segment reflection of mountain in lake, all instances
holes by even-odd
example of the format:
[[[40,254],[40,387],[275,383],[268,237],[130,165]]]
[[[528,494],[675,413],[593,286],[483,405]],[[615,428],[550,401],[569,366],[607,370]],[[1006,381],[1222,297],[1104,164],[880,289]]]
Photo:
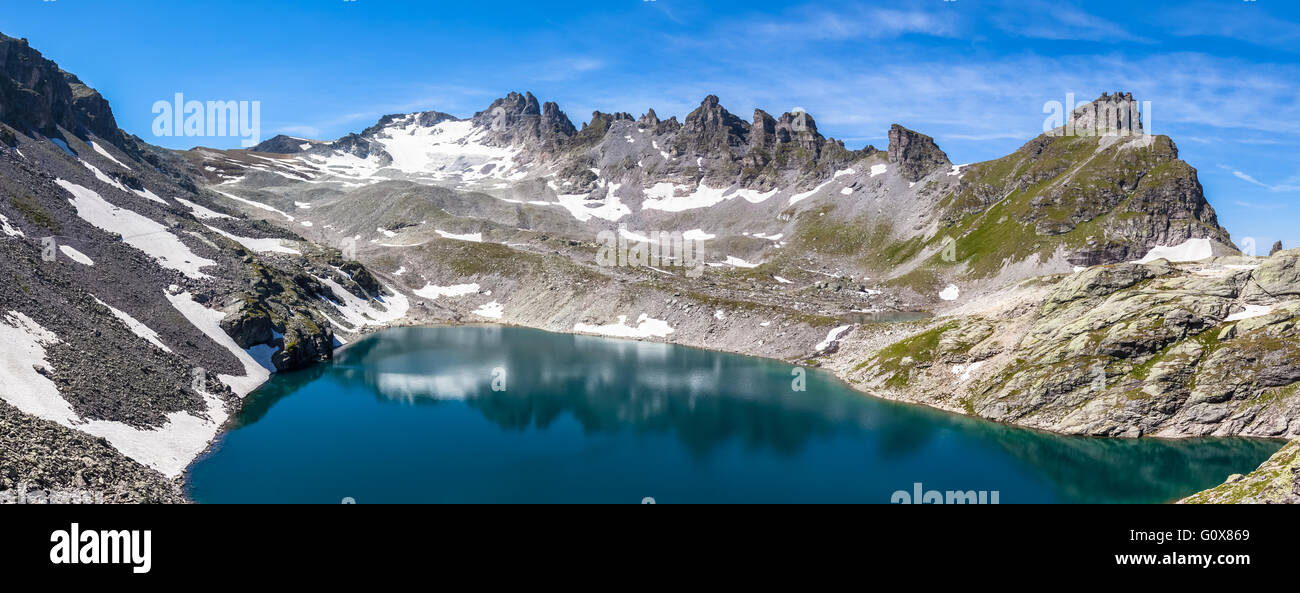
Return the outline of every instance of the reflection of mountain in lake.
[[[847,481],[840,498],[888,501],[888,492],[920,480],[935,487],[1006,489],[1001,500],[1166,501],[1221,482],[1228,474],[1251,469],[1279,447],[1277,443],[1231,439],[1185,441],[1131,440],[1064,437],[872,398],[852,391],[828,374],[806,368],[807,391],[794,392],[790,364],[670,345],[559,334],[519,328],[459,327],[390,329],[349,346],[331,364],[277,376],[249,399],[219,456],[228,454],[245,431],[284,431],[285,447],[301,450],[317,429],[328,438],[355,438],[373,445],[385,463],[444,464],[463,457],[478,463],[498,462],[507,474],[610,472],[589,458],[595,452],[615,456],[646,474],[635,477],[655,484],[672,479],[641,467],[685,455],[685,472],[717,466],[780,481],[786,472],[807,472],[813,482]],[[365,461],[371,453],[352,445],[340,452],[350,465]],[[504,369],[505,391],[493,391],[494,369]],[[451,470],[440,466],[424,470],[434,479]],[[346,417],[333,418],[329,406],[349,408]],[[259,444],[262,455],[281,441]]]

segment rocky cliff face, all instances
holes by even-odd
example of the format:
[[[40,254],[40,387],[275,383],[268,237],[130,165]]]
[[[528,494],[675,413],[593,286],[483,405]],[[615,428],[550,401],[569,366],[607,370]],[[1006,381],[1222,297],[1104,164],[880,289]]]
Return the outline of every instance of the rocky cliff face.
[[[1300,369],[1300,289],[1295,277],[1298,255],[1284,251],[1255,264],[1236,256],[1195,264],[1171,264],[1167,261],[1094,267],[1073,275],[1034,281],[995,298],[978,312],[938,320],[919,333],[866,355],[848,371],[865,389],[903,399],[925,401],[999,421],[1073,434],[1130,437],[1149,435],[1170,437],[1239,435],[1294,438],[1300,435]]]
[[[59,69],[55,63],[46,59],[23,39],[15,39],[0,34],[0,122],[22,133],[38,133],[48,137],[59,137],[59,127],[77,134],[92,133],[111,141],[121,140],[126,136],[118,129],[107,101],[94,90],[86,86],[76,77]]]
[[[889,144],[888,149],[889,161],[899,166],[903,178],[910,182],[918,181],[936,170],[945,169],[952,166],[947,156],[935,143],[933,138],[894,124],[889,131]]]

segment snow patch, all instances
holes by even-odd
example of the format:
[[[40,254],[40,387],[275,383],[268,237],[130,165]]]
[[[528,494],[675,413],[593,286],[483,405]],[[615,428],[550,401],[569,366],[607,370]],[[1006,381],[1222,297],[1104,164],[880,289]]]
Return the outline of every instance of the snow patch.
[[[386,309],[381,309],[375,302],[358,297],[345,289],[332,279],[323,277],[316,278],[329,287],[339,301],[332,301],[324,296],[319,297],[334,305],[353,328],[369,325],[381,326],[405,317],[409,309],[409,301],[406,296],[392,289],[388,289],[393,295],[384,298],[388,301],[379,301],[380,304],[386,305]]]
[[[644,190],[646,198],[642,203],[642,210],[659,210],[669,212],[679,212],[692,209],[709,207],[738,197],[750,203],[761,203],[776,194],[776,189],[761,193],[755,190],[739,188],[711,188],[702,183],[692,192],[686,195],[676,195],[679,189],[684,191],[687,187],[663,182]]]
[[[851,325],[845,325],[831,329],[824,340],[815,345],[815,351],[821,351],[827,349],[841,337],[846,332],[853,326]]]
[[[208,208],[176,196],[175,200],[190,209],[192,215],[201,220],[222,219],[233,219],[234,217],[208,209]]]
[[[81,252],[70,246],[66,245],[60,245],[59,248],[61,252],[74,262],[84,265],[91,266],[95,265],[93,260]]]
[[[159,338],[159,334],[134,318],[125,312],[118,309],[91,295],[97,303],[106,308],[136,335],[144,339],[165,352],[172,352]]]
[[[652,318],[643,312],[638,318],[635,326],[627,325],[627,315],[619,315],[617,323],[602,325],[579,323],[574,326],[574,331],[578,332],[596,334],[614,337],[639,338],[658,337],[663,338],[675,331],[666,321]]]
[[[114,206],[92,190],[61,179],[56,179],[56,183],[74,196],[69,202],[76,208],[78,216],[100,229],[121,235],[127,244],[149,255],[163,267],[176,270],[193,279],[209,278],[199,269],[217,264],[216,262],[196,255],[174,235],[167,231],[163,225],[132,211]]]
[[[241,237],[227,232],[215,227],[204,225],[211,230],[225,237],[235,241],[247,248],[256,252],[263,253],[281,253],[297,255],[302,254],[298,250],[282,245],[282,240],[275,238],[260,239]]]
[[[217,193],[234,200],[262,210],[268,211],[279,214],[291,222],[295,220],[294,217],[273,207],[251,200],[239,197],[229,193],[218,190],[213,190]]]
[[[128,170],[132,170],[131,168],[117,159],[97,143],[93,142],[89,142],[90,145],[95,151],[124,169]]]
[[[457,234],[435,229],[435,232],[439,235],[444,238],[463,241],[476,242],[483,242],[482,234],[480,233]]]
[[[959,297],[960,293],[959,287],[954,284],[950,284],[938,294],[942,300],[949,301],[954,301]]]
[[[731,256],[727,256],[725,263],[734,267],[745,268],[754,268],[759,266],[761,264],[751,263],[738,257]]]
[[[458,297],[477,293],[480,289],[480,285],[476,283],[461,284],[446,286],[437,286],[430,283],[423,288],[414,291],[414,294],[423,298],[430,300],[435,300],[440,297],[444,296],[449,297]]]
[[[21,237],[26,235],[21,230],[11,225],[8,218],[3,215],[0,215],[0,232],[2,232],[8,236],[17,236]]]
[[[1261,316],[1269,314],[1272,310],[1272,306],[1256,305],[1247,304],[1243,311],[1230,315],[1224,319],[1225,322],[1238,321]]]
[[[978,361],[967,365],[962,365],[960,364],[952,366],[951,371],[954,375],[958,375],[958,381],[963,382],[967,381],[971,378],[971,373],[979,369],[984,363],[984,361]]]
[[[1190,239],[1176,246],[1158,246],[1151,249],[1145,257],[1132,263],[1144,264],[1159,259],[1165,259],[1171,262],[1190,262],[1204,260],[1213,256],[1213,250],[1211,240],[1207,238]]]
[[[475,310],[473,314],[488,318],[497,319],[501,319],[503,316],[503,306],[496,301],[492,301],[482,305]]]

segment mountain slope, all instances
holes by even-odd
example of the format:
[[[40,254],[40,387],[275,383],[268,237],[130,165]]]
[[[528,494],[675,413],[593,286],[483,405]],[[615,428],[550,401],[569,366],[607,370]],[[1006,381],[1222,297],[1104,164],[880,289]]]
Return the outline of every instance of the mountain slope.
[[[117,129],[108,102],[21,41],[0,36],[0,131],[6,142],[0,153],[0,331],[6,354],[0,377],[0,489],[92,490],[112,501],[183,501],[175,478],[205,448],[243,397],[274,371],[297,368],[330,358],[336,344],[326,316],[345,312],[326,300],[368,302],[378,311],[387,307],[371,298],[382,292],[361,266],[277,228],[226,212],[196,186],[181,160]]]

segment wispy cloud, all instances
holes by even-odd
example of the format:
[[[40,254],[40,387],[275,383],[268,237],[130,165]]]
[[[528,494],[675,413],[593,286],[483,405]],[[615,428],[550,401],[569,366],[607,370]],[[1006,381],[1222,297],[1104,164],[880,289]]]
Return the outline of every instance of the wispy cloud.
[[[1047,3],[1040,0],[1031,2],[1023,1],[1004,6],[990,15],[990,21],[1001,30],[1014,36],[1053,40],[1080,40],[1106,42],[1127,42],[1152,43],[1152,40],[1131,33],[1122,25],[1060,2]]]
[[[739,27],[751,33],[770,38],[781,38],[790,41],[807,41],[892,38],[908,34],[915,34],[944,37],[956,35],[959,28],[952,15],[923,10],[907,10],[860,7],[834,11],[816,7],[802,7],[789,11],[785,17],[776,18],[766,17],[750,21]]]
[[[1300,185],[1292,183],[1290,181],[1280,184],[1270,184],[1262,182],[1251,175],[1239,170],[1226,165],[1220,164],[1219,168],[1229,171],[1235,177],[1254,185],[1265,188],[1273,192],[1293,192],[1300,191]]]

